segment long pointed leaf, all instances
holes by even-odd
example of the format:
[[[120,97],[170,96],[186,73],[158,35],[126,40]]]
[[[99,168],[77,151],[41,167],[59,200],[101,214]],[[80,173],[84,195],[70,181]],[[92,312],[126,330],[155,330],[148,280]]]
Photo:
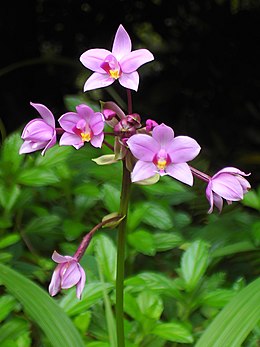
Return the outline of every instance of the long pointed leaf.
[[[243,342],[258,322],[260,319],[260,278],[257,279],[246,287],[231,300],[213,321],[199,340],[195,347],[220,347],[224,346],[227,347],[240,347]]]
[[[34,321],[40,326],[48,338],[53,347],[70,347],[74,346],[81,347],[85,346],[83,341],[79,333],[71,321],[61,308],[56,303],[44,290],[22,275],[8,267],[0,263],[0,278],[1,284],[5,285],[8,291],[20,301],[32,319]]]

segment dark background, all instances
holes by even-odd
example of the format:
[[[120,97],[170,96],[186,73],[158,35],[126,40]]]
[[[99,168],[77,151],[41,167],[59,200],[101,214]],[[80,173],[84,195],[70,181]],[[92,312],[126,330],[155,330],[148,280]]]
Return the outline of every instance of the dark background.
[[[260,183],[260,141],[260,1],[250,1],[204,0],[198,1],[170,0],[129,1],[29,0],[31,1],[1,1],[1,46],[0,93],[1,107],[0,116],[8,134],[21,127],[37,115],[29,104],[30,101],[42,103],[51,109],[57,118],[67,110],[64,104],[64,95],[78,94],[83,95],[82,87],[90,72],[81,65],[78,57],[89,48],[106,48],[110,51],[115,33],[120,23],[124,25],[132,40],[134,49],[144,47],[153,52],[155,61],[140,68],[140,83],[138,93],[133,92],[134,111],[141,114],[143,118],[153,118],[160,122],[165,122],[173,127],[177,135],[186,134],[196,139],[203,148],[202,155],[209,161],[211,170],[217,170],[225,166],[236,166],[247,172],[253,171],[251,182]],[[98,97],[104,100],[112,99],[105,90],[88,94],[93,98]],[[112,87],[124,98],[124,90],[115,82]]]

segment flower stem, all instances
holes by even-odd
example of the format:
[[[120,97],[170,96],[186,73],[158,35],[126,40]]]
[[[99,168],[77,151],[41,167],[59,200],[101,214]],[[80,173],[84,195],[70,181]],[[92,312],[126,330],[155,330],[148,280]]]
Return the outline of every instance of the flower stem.
[[[126,235],[126,231],[127,215],[130,191],[131,182],[130,177],[130,173],[126,167],[125,161],[123,159],[123,170],[122,185],[120,201],[119,215],[126,216],[119,225],[118,230],[117,256],[117,264],[116,287],[116,319],[117,335],[117,339],[118,347],[125,347],[124,328],[124,311],[123,307],[124,297],[124,273],[125,253]]]

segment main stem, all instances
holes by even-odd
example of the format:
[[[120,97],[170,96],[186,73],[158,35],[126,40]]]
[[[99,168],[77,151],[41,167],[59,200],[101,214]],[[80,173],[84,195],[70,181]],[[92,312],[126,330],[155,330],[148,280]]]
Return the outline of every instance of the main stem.
[[[127,215],[131,183],[130,174],[126,167],[125,161],[123,159],[123,170],[122,185],[120,201],[119,215],[126,217],[119,223],[118,232],[117,255],[117,265],[116,288],[116,317],[117,337],[117,341],[118,347],[125,347],[124,328],[124,310],[123,306],[124,300],[124,275],[125,255],[126,233]]]

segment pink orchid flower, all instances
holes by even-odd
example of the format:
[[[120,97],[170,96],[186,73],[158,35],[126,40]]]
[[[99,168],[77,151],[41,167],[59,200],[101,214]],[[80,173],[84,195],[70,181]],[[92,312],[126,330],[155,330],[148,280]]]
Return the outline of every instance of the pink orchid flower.
[[[212,213],[214,205],[217,207],[220,212],[221,212],[223,205],[223,199],[225,199],[229,205],[234,201],[242,200],[244,195],[251,187],[249,183],[243,176],[247,176],[251,174],[246,174],[238,169],[233,167],[226,167],[218,172],[212,177],[210,179],[206,189],[206,196],[210,204],[210,208],[208,213]]]
[[[161,176],[165,175],[169,175],[180,181],[189,185],[193,185],[193,176],[187,162],[195,158],[198,154],[201,148],[195,140],[187,136],[182,136],[174,137],[174,131],[169,127],[163,124],[153,127],[152,136],[145,134],[136,134],[130,137],[127,144],[131,152],[138,160],[131,175],[132,182],[148,179],[157,173]]]
[[[83,291],[86,279],[85,272],[78,262],[77,259],[70,256],[63,256],[58,253],[55,250],[51,258],[58,264],[53,273],[51,281],[49,287],[49,292],[51,296],[55,296],[61,289],[68,289],[76,285],[76,295],[80,300]]]
[[[51,111],[45,106],[41,104],[31,103],[30,104],[37,110],[42,118],[37,118],[30,121],[25,127],[22,133],[21,137],[24,141],[21,147],[20,146],[19,154],[30,153],[38,150],[43,149],[41,153],[43,155],[45,154],[46,150],[54,146],[56,142],[56,138],[55,119]]]
[[[82,104],[76,107],[76,112],[69,112],[65,114],[59,118],[59,122],[61,126],[65,131],[60,140],[60,145],[71,145],[78,149],[82,147],[85,142],[89,142],[95,147],[101,147],[104,137],[103,129],[104,127],[104,122],[103,115],[99,112],[94,112],[89,106]]]
[[[146,49],[140,49],[132,51],[132,45],[130,37],[122,25],[120,25],[115,36],[111,52],[105,49],[92,49],[88,50],[81,55],[80,60],[83,65],[94,72],[87,80],[84,86],[84,91],[86,91],[111,85],[117,79],[122,86],[137,91],[139,83],[139,76],[136,70],[142,65],[153,60],[154,58],[151,52]]]

